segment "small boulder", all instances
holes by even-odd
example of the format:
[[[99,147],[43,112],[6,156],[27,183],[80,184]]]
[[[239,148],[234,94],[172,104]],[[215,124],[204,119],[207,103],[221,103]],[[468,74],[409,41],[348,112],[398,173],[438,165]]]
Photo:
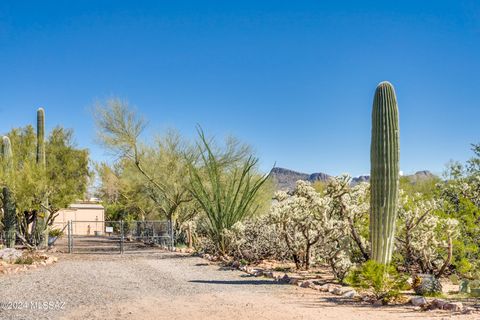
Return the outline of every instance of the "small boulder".
[[[285,283],[289,283],[290,281],[290,277],[286,274],[284,274],[284,276],[277,279],[278,282]]]
[[[414,306],[423,306],[427,304],[427,301],[425,297],[421,296],[417,296],[412,298],[411,297],[410,303]]]
[[[317,286],[316,289],[322,292],[328,292],[330,288],[330,284],[323,284],[325,285]]]
[[[343,297],[350,298],[354,298],[357,294],[358,293],[354,290],[350,290],[342,294]]]
[[[309,288],[312,284],[313,286],[313,283],[307,280],[307,281],[298,282],[298,286],[304,288]]]
[[[6,248],[0,250],[0,259],[6,262],[11,263],[15,262],[18,259],[22,257],[22,251],[14,249],[15,248]]]
[[[384,304],[382,299],[380,299],[376,300],[373,304],[373,306],[380,307],[378,306],[383,306]]]
[[[328,289],[328,292],[335,294],[336,290],[337,290],[341,287],[340,286],[334,285],[330,285]]]
[[[347,292],[352,290],[352,289],[341,287],[335,287],[332,292],[333,294],[338,295],[343,295]]]
[[[239,268],[240,266],[240,262],[237,260],[236,260],[232,262],[231,267],[234,268]]]
[[[440,299],[434,299],[431,304],[431,308],[434,309],[443,309],[445,305],[445,304],[449,303],[447,301]]]
[[[250,274],[256,277],[264,276],[263,275],[263,270],[259,269],[253,269],[251,273]]]
[[[446,310],[457,312],[462,311],[463,307],[463,304],[460,302],[452,302],[444,304],[443,309]]]

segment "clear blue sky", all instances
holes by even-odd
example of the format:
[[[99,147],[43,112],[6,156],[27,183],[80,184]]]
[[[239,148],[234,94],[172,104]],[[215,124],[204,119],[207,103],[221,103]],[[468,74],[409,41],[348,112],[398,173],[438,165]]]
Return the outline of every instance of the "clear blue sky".
[[[332,174],[347,172],[357,175],[369,172],[370,116],[374,89],[378,82],[389,79],[395,86],[399,103],[401,135],[401,168],[406,173],[427,168],[439,174],[449,159],[465,160],[470,156],[469,143],[480,142],[480,5],[477,1],[172,1],[16,1],[2,0],[0,7],[0,131],[5,132],[14,127],[34,123],[36,107],[46,107],[48,129],[58,124],[75,129],[77,144],[90,149],[94,160],[106,159],[103,151],[94,144],[94,128],[90,112],[93,102],[114,95],[128,100],[151,121],[147,135],[175,126],[187,137],[195,137],[195,126],[198,122],[210,134],[220,137],[231,134],[253,145],[261,159],[262,168],[267,171],[273,164],[305,172],[321,171]]]

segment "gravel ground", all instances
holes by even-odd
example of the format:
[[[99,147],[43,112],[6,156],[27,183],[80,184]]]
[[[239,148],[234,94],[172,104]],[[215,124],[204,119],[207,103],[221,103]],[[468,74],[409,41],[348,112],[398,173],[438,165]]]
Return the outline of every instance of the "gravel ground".
[[[59,262],[41,269],[31,270],[16,275],[0,276],[0,302],[23,302],[17,310],[0,310],[0,319],[227,319],[245,319],[250,317],[256,319],[379,319],[430,318],[441,319],[442,313],[419,313],[407,308],[374,308],[370,306],[333,302],[332,296],[309,289],[304,289],[289,285],[280,285],[267,278],[253,278],[239,271],[225,270],[198,257],[155,251],[141,251],[124,255],[112,254],[59,254]],[[62,306],[62,310],[39,310],[43,302],[51,302],[53,308]],[[37,309],[32,308],[31,301],[38,302]],[[473,315],[457,317],[474,319]],[[442,314],[449,318],[450,314]]]

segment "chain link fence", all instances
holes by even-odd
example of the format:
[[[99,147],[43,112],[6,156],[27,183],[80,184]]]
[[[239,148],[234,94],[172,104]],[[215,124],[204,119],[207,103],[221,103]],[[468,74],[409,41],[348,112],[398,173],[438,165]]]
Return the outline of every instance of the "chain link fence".
[[[174,233],[172,225],[169,221],[159,220],[157,221],[69,221],[66,225],[58,224],[54,224],[53,228],[59,230],[64,229],[64,232],[59,235],[59,239],[53,239],[56,246],[61,249],[70,253],[123,253],[127,251],[134,251],[152,247],[159,247],[170,249],[174,248]]]

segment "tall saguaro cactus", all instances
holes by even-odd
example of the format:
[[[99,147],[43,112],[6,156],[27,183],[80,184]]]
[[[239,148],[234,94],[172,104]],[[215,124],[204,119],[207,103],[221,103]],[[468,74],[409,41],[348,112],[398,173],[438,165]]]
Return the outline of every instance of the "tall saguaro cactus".
[[[43,174],[46,174],[46,162],[45,139],[45,113],[44,109],[40,107],[37,111],[37,152],[36,157],[37,165],[43,170]],[[39,233],[39,237],[41,232],[42,234],[41,239],[44,241],[40,244],[44,247],[48,247],[48,236],[49,232],[47,223],[49,219],[49,212],[44,208],[48,208],[48,199],[49,198],[45,197],[42,202],[43,219],[37,222],[37,226]]]
[[[388,82],[381,82],[376,89],[373,103],[372,118],[371,163],[371,196],[370,229],[372,248],[372,254],[371,258],[377,262],[384,264],[390,263],[394,244],[394,236],[395,222],[397,214],[397,202],[399,190],[399,130],[398,109],[396,97],[393,86]]]
[[[47,166],[46,165],[45,144],[45,112],[43,108],[39,108],[37,111],[37,149],[36,158],[37,164],[42,166],[43,167]]]
[[[4,186],[2,191],[3,199],[4,223],[5,228],[6,244],[7,247],[10,248],[14,247],[16,239],[16,227],[17,223],[16,212],[16,208],[12,198],[10,190],[8,186]],[[7,136],[4,136],[2,140],[2,158],[5,172],[7,177],[11,178],[13,168],[12,167],[13,165],[12,152],[10,140]]]

